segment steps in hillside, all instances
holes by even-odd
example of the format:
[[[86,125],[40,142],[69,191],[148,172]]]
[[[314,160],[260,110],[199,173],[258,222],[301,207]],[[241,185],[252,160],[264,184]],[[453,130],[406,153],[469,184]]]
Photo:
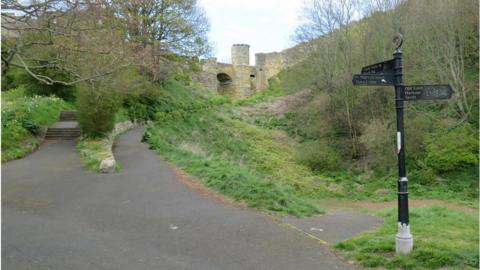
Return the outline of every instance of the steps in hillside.
[[[68,110],[70,111],[61,111],[60,114],[60,121],[76,121],[76,115],[77,111],[73,110]]]
[[[55,123],[53,126],[47,129],[45,137],[46,140],[73,140],[77,138],[81,135],[81,130],[76,119],[76,111],[60,111],[60,122]]]
[[[77,138],[81,135],[81,131],[80,128],[73,129],[71,128],[49,128],[46,133],[45,138],[47,140],[72,140]]]

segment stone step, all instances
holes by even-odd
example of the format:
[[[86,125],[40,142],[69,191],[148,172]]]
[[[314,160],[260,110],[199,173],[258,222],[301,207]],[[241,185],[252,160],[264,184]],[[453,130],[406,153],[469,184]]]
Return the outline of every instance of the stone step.
[[[79,132],[49,132],[44,136],[79,136],[82,134]]]
[[[77,112],[76,110],[71,110],[69,111],[61,111],[60,114],[60,121],[74,121],[76,120],[76,116]]]
[[[81,130],[75,122],[58,122],[52,127],[47,129],[45,137],[46,140],[70,140],[78,138],[81,134]]]
[[[47,134],[48,132],[57,133],[79,133],[82,131],[79,129],[66,129],[52,128],[48,128],[47,130]]]
[[[78,138],[79,137],[74,136],[70,137],[64,137],[66,136],[60,137],[54,137],[48,136],[50,137],[45,137],[45,140],[74,140]]]

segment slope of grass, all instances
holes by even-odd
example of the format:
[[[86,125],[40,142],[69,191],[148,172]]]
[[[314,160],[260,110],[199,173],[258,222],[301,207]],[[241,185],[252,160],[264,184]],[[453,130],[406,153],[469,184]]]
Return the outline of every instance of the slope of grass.
[[[252,207],[267,210],[287,213],[298,216],[318,213],[321,212],[304,197],[301,185],[306,184],[298,180],[308,175],[308,170],[291,162],[289,153],[292,149],[273,138],[281,135],[267,132],[242,122],[216,115],[212,112],[204,112],[153,125],[148,128],[145,137],[149,144],[163,156],[191,174],[201,179],[207,186],[212,187],[227,195]]]
[[[161,116],[148,127],[144,139],[161,155],[190,174],[196,176],[206,185],[249,206],[262,210],[286,213],[298,216],[306,216],[321,212],[316,199],[331,198],[340,198],[354,200],[394,200],[396,195],[396,178],[392,175],[379,178],[356,170],[332,172],[314,172],[309,168],[297,162],[298,142],[286,135],[289,130],[279,130],[289,126],[288,121],[268,122],[256,121],[236,112],[243,102],[236,104],[221,104],[204,109],[185,111],[190,106],[184,103],[180,106],[170,103],[167,110],[160,108]],[[478,221],[471,215],[454,210],[437,207],[426,207],[411,210],[412,227],[415,240],[415,252],[406,256],[394,256],[394,237],[397,227],[395,210],[383,211],[377,214],[386,219],[384,226],[376,231],[363,234],[357,238],[340,243],[337,247],[348,257],[367,267],[377,267],[411,269],[430,269],[442,267],[457,269],[466,269],[474,267],[478,262],[478,237],[476,233],[478,229]],[[411,184],[411,194],[413,198],[441,198],[464,202],[471,205],[475,203],[477,198],[470,176],[475,174],[476,169],[472,168],[472,172],[459,173],[441,176],[455,181],[446,181],[438,178],[438,185]],[[270,99],[269,93],[248,100],[245,104],[250,105]],[[204,96],[197,96],[197,104],[209,103]]]
[[[382,210],[376,214],[385,219],[385,224],[380,228],[374,231],[364,233],[354,238],[339,243],[335,247],[347,257],[356,260],[364,267],[383,267],[389,269],[478,269],[479,263],[478,229],[479,225],[477,216],[456,210],[435,206],[425,207],[411,209],[411,227],[414,240],[414,249],[409,255],[395,256],[395,236],[397,228],[396,209]]]
[[[31,97],[25,96],[23,88],[19,87],[2,93],[2,141],[1,145],[2,153],[2,162],[22,157],[31,152],[41,143],[46,128],[58,120],[59,111],[73,107],[72,106],[61,99],[56,97],[47,97],[35,96]]]

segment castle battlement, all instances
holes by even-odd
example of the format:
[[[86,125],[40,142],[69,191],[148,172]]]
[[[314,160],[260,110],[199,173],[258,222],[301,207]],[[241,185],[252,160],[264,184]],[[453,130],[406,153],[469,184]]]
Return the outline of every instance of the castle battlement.
[[[255,54],[255,66],[251,66],[249,62],[250,56],[250,45],[246,44],[233,44],[231,48],[231,64],[217,62],[217,58],[211,58],[203,60],[203,71],[200,75],[200,81],[205,87],[215,89],[221,94],[227,95],[238,98],[244,98],[268,87],[268,80],[278,74],[282,69],[295,63],[302,58],[297,56],[293,57],[292,51],[298,51],[297,46],[280,52],[264,53],[259,53]]]

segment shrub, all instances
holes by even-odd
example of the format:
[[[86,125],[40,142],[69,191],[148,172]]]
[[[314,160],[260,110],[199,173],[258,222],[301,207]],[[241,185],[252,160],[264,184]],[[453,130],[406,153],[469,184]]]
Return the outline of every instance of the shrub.
[[[67,101],[74,101],[75,97],[75,87],[57,83],[50,85],[44,83],[36,79],[27,73],[23,72],[18,75],[18,79],[19,83],[25,86],[26,93],[33,96],[36,95],[45,96],[49,96],[54,95],[63,99]],[[56,68],[45,68],[35,72],[41,75],[47,76],[55,80],[62,81],[70,81],[70,75],[64,71],[62,71]]]
[[[388,174],[395,166],[396,155],[395,150],[395,141],[394,136],[395,132],[392,126],[390,126],[386,123],[378,120],[374,120],[366,125],[363,133],[360,138],[360,142],[365,145],[367,152],[367,158],[368,166],[378,174]]]
[[[154,119],[156,110],[159,104],[158,100],[160,93],[160,85],[146,81],[144,77],[138,74],[131,70],[132,78],[126,83],[130,85],[127,93],[123,96],[123,107],[125,108],[130,119],[135,121],[138,120],[145,121]]]
[[[12,67],[4,74],[2,74],[1,79],[2,91],[4,91],[12,89],[19,87],[21,82],[20,77],[25,76],[24,73],[26,72],[21,69],[13,67]]]
[[[90,137],[101,137],[105,136],[114,128],[115,122],[115,117],[116,113],[119,109],[120,101],[118,93],[117,93],[111,89],[100,86],[94,88],[85,84],[83,84],[79,87],[77,97],[78,121],[84,134]]]
[[[435,133],[427,139],[426,154],[426,163],[438,172],[445,172],[452,171],[472,166],[478,166],[478,137],[472,129],[468,125],[463,125],[452,130]]]
[[[53,97],[42,97],[38,96],[30,97],[24,97],[23,87],[17,87],[2,94],[2,143],[1,147],[2,153],[2,161],[5,161],[21,157],[30,152],[40,143],[41,137],[39,136],[44,129],[58,119],[59,111],[68,107],[68,104],[59,98]]]
[[[327,171],[333,171],[339,169],[343,166],[341,157],[335,149],[331,147],[329,143],[325,140],[314,140],[312,141],[308,141],[302,144],[299,148],[298,159],[299,163],[303,164],[318,172]]]

